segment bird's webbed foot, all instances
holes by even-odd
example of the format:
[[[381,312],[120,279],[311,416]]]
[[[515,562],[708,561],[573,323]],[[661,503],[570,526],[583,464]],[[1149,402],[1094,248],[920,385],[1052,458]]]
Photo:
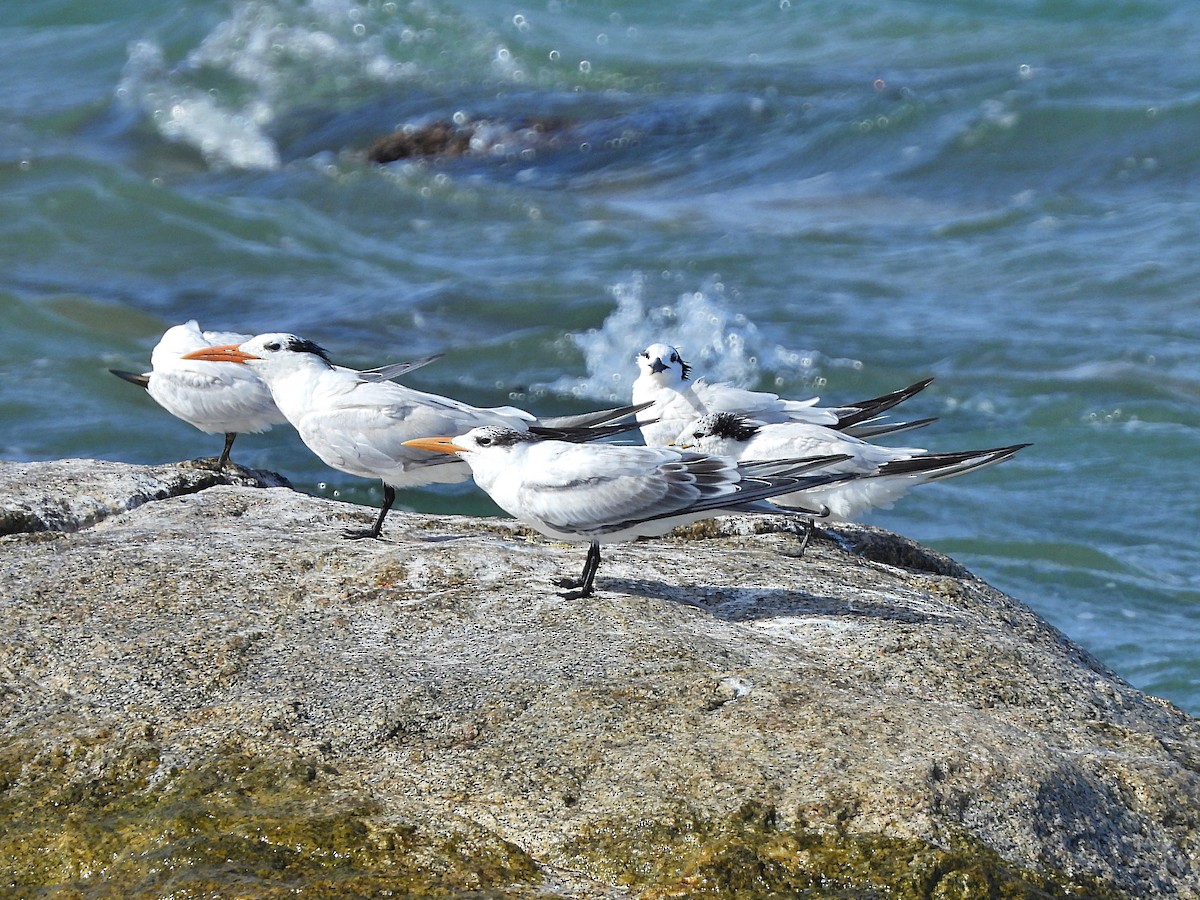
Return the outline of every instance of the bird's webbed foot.
[[[594,595],[594,589],[589,585],[584,585],[577,579],[562,579],[557,582],[560,587],[576,588],[572,590],[567,590],[559,593],[560,597],[565,600],[575,600],[587,598]]]

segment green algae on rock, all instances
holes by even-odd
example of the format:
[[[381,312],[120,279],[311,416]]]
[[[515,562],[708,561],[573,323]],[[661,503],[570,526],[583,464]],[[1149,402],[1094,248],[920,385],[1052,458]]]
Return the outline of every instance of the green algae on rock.
[[[7,825],[0,837],[0,884],[19,893],[51,887],[80,896],[291,895],[298,889],[324,896],[366,896],[388,891],[400,896],[507,896],[520,885],[540,885],[543,875],[524,852],[469,822],[407,823],[391,820],[378,803],[339,785],[337,774],[326,762],[292,755],[256,755],[231,744],[210,757],[175,766],[164,764],[161,749],[152,739],[124,743],[101,731],[39,745],[37,739],[11,740],[0,746],[0,819]]]

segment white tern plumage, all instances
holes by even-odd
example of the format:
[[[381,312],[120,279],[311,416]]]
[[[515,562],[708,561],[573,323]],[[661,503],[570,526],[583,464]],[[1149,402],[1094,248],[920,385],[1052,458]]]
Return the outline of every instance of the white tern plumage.
[[[851,520],[875,507],[890,508],[896,500],[918,485],[978,470],[1007,459],[1028,444],[964,452],[934,453],[918,448],[895,448],[876,445],[824,426],[795,422],[765,424],[733,413],[719,413],[702,416],[685,427],[673,443],[678,447],[731,457],[744,463],[819,454],[845,454],[845,459],[830,466],[829,471],[851,473],[864,476],[848,482],[815,488],[793,497],[785,494],[772,499],[779,506],[825,504],[833,520]]]
[[[379,538],[385,517],[395,500],[395,488],[467,481],[470,469],[455,457],[404,446],[408,439],[431,434],[460,433],[481,425],[500,425],[523,432],[534,426],[552,428],[555,435],[587,441],[633,427],[597,424],[631,414],[633,409],[606,410],[589,415],[540,420],[532,414],[514,407],[482,408],[387,381],[368,381],[358,372],[333,366],[325,350],[312,342],[288,333],[266,333],[234,345],[208,347],[183,356],[207,364],[235,364],[253,371],[266,383],[280,412],[294,426],[307,447],[332,468],[362,477],[380,479],[384,486],[384,503],[371,529],[346,532],[349,537]]]
[[[112,369],[112,374],[141,387],[165,410],[205,433],[225,435],[225,445],[215,467],[222,470],[228,462],[234,440],[239,433],[260,433],[288,420],[277,407],[265,382],[250,368],[233,364],[216,365],[184,358],[194,351],[248,340],[251,335],[219,331],[202,331],[196,319],[167,329],[151,353],[151,371],[141,374]],[[440,358],[439,354],[419,360],[385,366],[360,372],[362,379],[378,381],[397,377]]]
[[[847,431],[864,437],[907,430],[930,423],[931,418],[902,423],[879,422],[880,414],[923,390],[933,379],[926,379],[893,393],[839,407],[819,407],[817,397],[806,400],[786,400],[773,393],[746,390],[727,383],[714,383],[691,379],[691,366],[683,360],[677,349],[665,343],[653,343],[637,355],[639,374],[632,387],[633,404],[649,404],[637,415],[645,444],[653,446],[667,445],[689,421],[710,413],[731,412],[752,416],[762,422],[804,422]]]
[[[504,510],[551,538],[571,542],[588,542],[589,550],[581,578],[563,585],[580,589],[573,597],[591,595],[600,559],[600,545],[665,534],[674,527],[729,512],[784,513],[765,499],[784,493],[798,495],[816,487],[855,478],[853,474],[835,473],[804,474],[846,459],[841,454],[740,466],[729,458],[664,447],[568,443],[501,426],[478,427],[453,437],[441,436],[407,441],[407,446],[462,457],[470,467],[477,484]]]

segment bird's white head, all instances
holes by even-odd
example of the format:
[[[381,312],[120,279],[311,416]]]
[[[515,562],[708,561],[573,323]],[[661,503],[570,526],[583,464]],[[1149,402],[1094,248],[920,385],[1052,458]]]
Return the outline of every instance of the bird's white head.
[[[287,370],[316,365],[322,368],[329,368],[331,364],[326,351],[315,343],[287,333],[267,333],[258,335],[238,345],[231,344],[208,347],[186,354],[181,358],[198,360],[247,364],[260,371]]]
[[[641,377],[649,378],[667,385],[679,385],[688,378],[692,368],[682,358],[676,348],[664,343],[653,343],[638,354],[637,360]]]
[[[509,449],[519,444],[538,440],[532,434],[500,426],[481,426],[455,437],[433,437],[414,439],[403,442],[405,446],[435,452],[454,454],[465,457],[483,450],[498,449]]]

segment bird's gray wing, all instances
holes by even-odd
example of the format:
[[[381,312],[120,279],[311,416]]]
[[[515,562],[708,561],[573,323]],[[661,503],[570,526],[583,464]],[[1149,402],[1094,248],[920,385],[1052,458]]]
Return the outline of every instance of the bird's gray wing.
[[[377,382],[388,381],[425,366],[442,358],[445,354],[439,353],[427,357],[412,361],[397,363],[358,371],[359,376],[365,381],[370,382]]]
[[[606,445],[594,447],[571,445],[577,453],[564,452],[557,457],[554,464],[523,472],[519,499],[523,510],[530,516],[556,529],[568,532],[595,533],[617,530],[627,524],[680,513],[701,496],[700,480],[707,483],[711,492],[720,481],[723,470],[727,481],[736,479],[735,464],[730,460],[709,456],[703,464],[684,465],[678,460],[679,454],[653,448]]]

